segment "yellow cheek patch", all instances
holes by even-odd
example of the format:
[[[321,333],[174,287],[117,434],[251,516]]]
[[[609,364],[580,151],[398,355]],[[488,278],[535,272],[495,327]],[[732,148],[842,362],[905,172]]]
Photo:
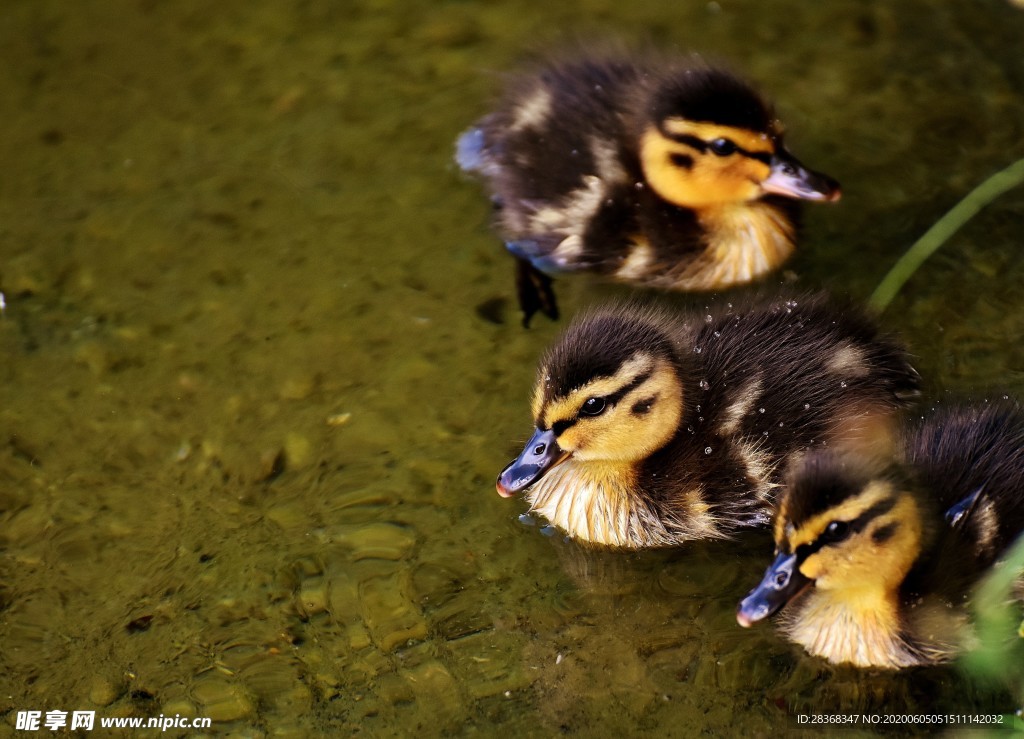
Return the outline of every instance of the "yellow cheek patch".
[[[681,118],[669,118],[662,122],[663,129],[669,134],[679,136],[693,136],[707,142],[720,138],[727,138],[747,152],[773,154],[775,150],[775,145],[772,137],[765,133],[711,123],[703,122],[696,122]]]
[[[839,594],[872,591],[891,593],[898,589],[921,552],[922,524],[918,505],[912,494],[894,493],[891,484],[875,481],[866,486],[860,495],[818,516],[798,531],[787,531],[794,550],[802,544],[809,543],[805,532],[814,530],[823,531],[828,522],[834,520],[852,521],[875,504],[895,494],[898,498],[891,510],[868,521],[862,530],[807,557],[800,567],[801,574],[818,581],[818,586]],[[875,539],[875,533],[888,529],[887,534]]]
[[[534,397],[541,405],[537,426],[549,429],[562,422],[567,425],[557,438],[560,448],[573,454],[576,461],[603,462],[619,464],[645,458],[668,442],[677,429],[682,415],[683,388],[674,368],[668,361],[656,358],[645,352],[639,352],[620,366],[612,377],[598,377],[564,398],[545,399],[542,393]],[[594,417],[581,414],[581,408],[588,398],[614,396],[604,411]]]
[[[799,567],[799,571],[808,578],[815,580],[819,578],[823,570],[823,566],[822,558],[819,554],[815,554],[808,557]]]
[[[769,164],[740,154],[721,157],[667,137],[653,127],[641,136],[640,147],[641,166],[648,184],[662,199],[684,208],[699,209],[733,203],[744,203],[759,198],[763,193],[759,184],[771,174]],[[677,160],[681,157],[682,162],[693,162],[688,166],[681,166]]]

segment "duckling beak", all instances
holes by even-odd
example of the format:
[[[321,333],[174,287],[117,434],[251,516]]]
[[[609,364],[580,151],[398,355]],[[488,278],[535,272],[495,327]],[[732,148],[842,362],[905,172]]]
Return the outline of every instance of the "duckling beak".
[[[796,554],[780,553],[766,572],[760,584],[740,602],[737,612],[737,622],[744,627],[748,627],[774,614],[787,603],[798,595],[814,582],[800,572]]]
[[[837,201],[841,195],[839,183],[826,175],[807,169],[791,154],[784,148],[780,147],[771,158],[769,176],[761,182],[761,188],[767,193],[780,195],[797,199],[820,201]]]
[[[523,490],[539,479],[550,469],[566,459],[570,454],[560,448],[552,430],[544,430],[537,428],[520,455],[501,471],[496,484],[497,492],[503,497],[509,497]]]

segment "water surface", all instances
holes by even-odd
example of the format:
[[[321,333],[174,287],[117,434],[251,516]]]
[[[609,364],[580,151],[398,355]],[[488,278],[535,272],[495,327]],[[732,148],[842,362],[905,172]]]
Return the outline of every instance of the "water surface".
[[[828,667],[764,629],[739,630],[733,616],[736,601],[759,579],[771,547],[767,536],[642,554],[592,552],[517,521],[524,504],[497,498],[492,480],[530,432],[527,401],[537,356],[559,328],[542,320],[522,331],[514,309],[510,263],[488,226],[489,207],[480,187],[454,171],[452,142],[492,101],[505,69],[563,39],[616,38],[705,53],[745,73],[775,98],[797,155],[844,182],[842,202],[809,209],[804,246],[781,281],[865,298],[904,248],[980,180],[1024,154],[1024,11],[1008,2],[633,2],[498,3],[355,0],[350,2],[92,3],[9,0],[0,25],[0,95],[5,115],[0,150],[0,286],[7,304],[0,322],[0,713],[13,728],[17,710],[95,710],[101,715],[213,716],[215,733],[287,735],[479,732],[684,735],[794,730],[796,713],[897,709],[901,712],[1013,710],[1018,705],[999,687],[981,686],[955,668],[891,674]],[[910,342],[933,398],[1024,393],[1024,192],[1017,190],[984,211],[908,284],[884,319]],[[558,284],[565,315],[617,291],[582,278]]]

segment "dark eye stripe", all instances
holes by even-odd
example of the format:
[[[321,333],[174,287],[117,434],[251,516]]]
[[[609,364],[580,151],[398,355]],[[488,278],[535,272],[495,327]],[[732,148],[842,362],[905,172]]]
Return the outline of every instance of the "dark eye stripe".
[[[619,402],[627,394],[641,385],[652,375],[649,371],[641,374],[615,392],[604,396],[607,406],[613,406]],[[587,417],[586,414],[577,413],[575,418],[557,421],[551,424],[551,429],[557,437],[577,423],[581,417]]]
[[[695,136],[688,134],[675,134],[663,132],[666,137],[672,140],[686,145],[700,152],[706,152],[708,145],[705,141]]]
[[[650,411],[654,404],[657,396],[652,396],[636,402],[635,402],[630,411],[635,415],[643,415]]]
[[[892,510],[896,503],[895,497],[886,497],[876,503],[870,507],[859,516],[849,523],[851,532],[859,532],[865,528],[870,521]]]
[[[848,536],[861,531],[874,519],[892,510],[896,503],[896,497],[886,497],[874,504],[853,520],[848,522]],[[800,564],[813,554],[819,551],[824,547],[835,542],[830,540],[827,536],[821,535],[812,542],[798,546],[796,550],[797,560]]]
[[[664,136],[669,139],[686,145],[702,153],[706,153],[709,147],[709,143],[695,136],[688,134],[675,134],[662,131]],[[753,152],[745,149],[735,144],[735,153],[760,161],[766,164],[770,164],[772,155],[766,152]]]
[[[633,390],[640,386],[650,378],[651,372],[646,372],[639,375],[631,381],[618,390],[604,397],[609,405],[615,405],[624,397]]]
[[[560,436],[566,430],[576,424],[579,418],[574,418],[572,419],[559,421],[552,423],[551,429],[556,437]]]

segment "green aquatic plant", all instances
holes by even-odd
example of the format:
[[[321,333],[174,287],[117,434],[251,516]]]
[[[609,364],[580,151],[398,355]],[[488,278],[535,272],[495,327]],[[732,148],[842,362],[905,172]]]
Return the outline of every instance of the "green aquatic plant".
[[[1007,191],[1024,182],[1024,159],[1020,159],[1005,169],[991,176],[974,189],[941,218],[913,244],[888,272],[869,299],[870,308],[880,313],[884,311],[894,297],[921,265],[927,259],[961,227],[984,207]]]
[[[1009,688],[1019,705],[1017,715],[1006,717],[1015,730],[1024,730],[1024,646],[1024,624],[1018,599],[1024,589],[1024,535],[1016,543],[1001,565],[997,566],[981,585],[975,596],[974,607],[979,646],[964,657],[964,663],[969,672],[984,679],[994,679]]]

